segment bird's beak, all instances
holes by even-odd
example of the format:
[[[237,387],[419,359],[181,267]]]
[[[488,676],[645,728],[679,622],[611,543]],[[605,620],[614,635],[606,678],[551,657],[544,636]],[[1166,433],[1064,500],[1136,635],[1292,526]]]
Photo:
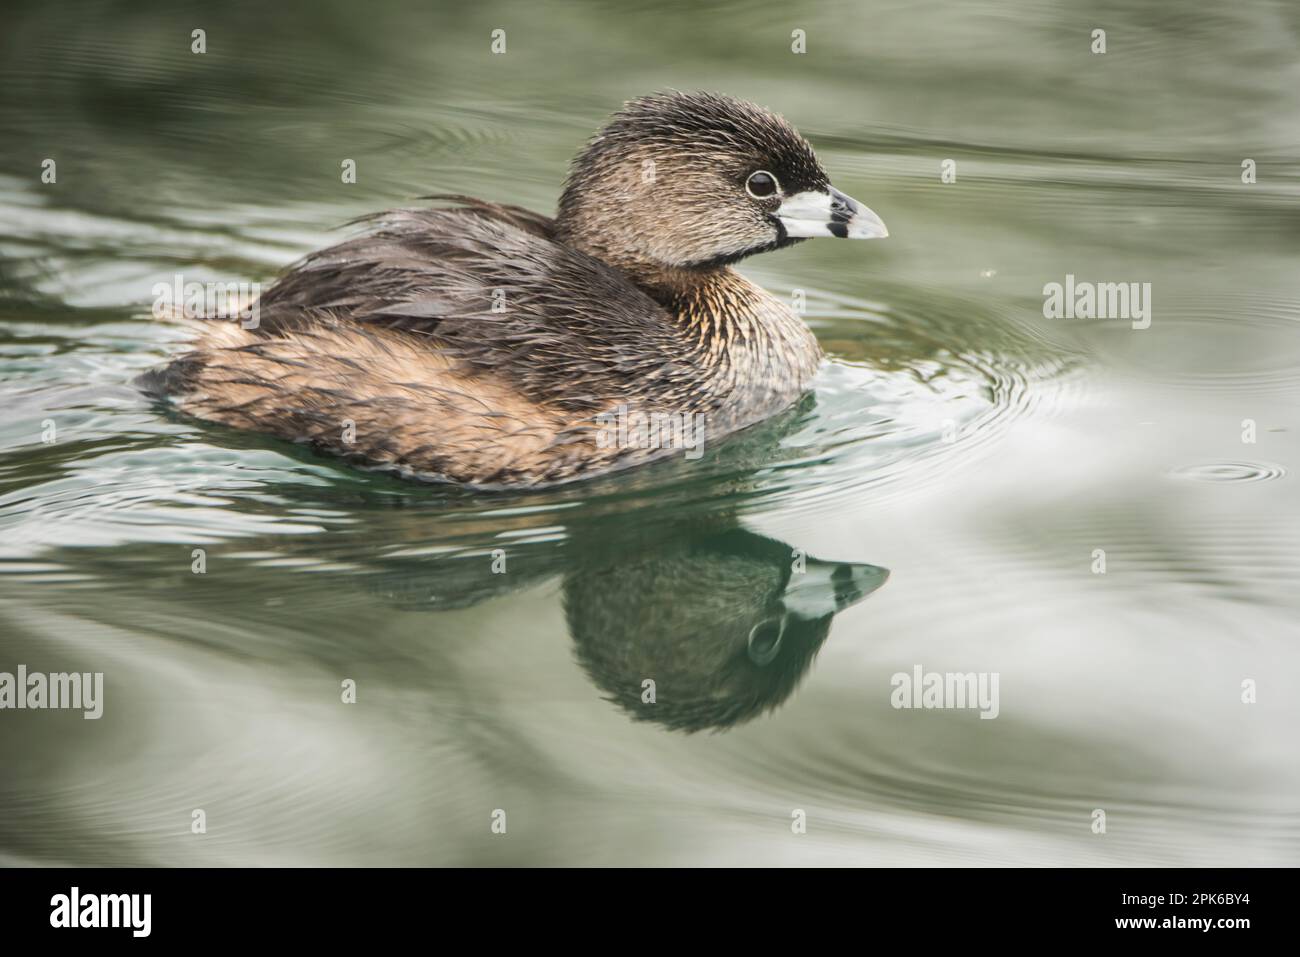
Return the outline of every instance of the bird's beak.
[[[782,602],[788,612],[808,620],[815,620],[853,605],[882,586],[889,576],[888,569],[868,564],[827,562],[809,557],[805,560],[804,571],[792,574],[783,594]]]
[[[872,210],[833,187],[828,187],[826,191],[805,191],[788,196],[777,209],[775,214],[789,238],[806,238],[830,236],[853,239],[885,238],[889,234],[884,222]]]

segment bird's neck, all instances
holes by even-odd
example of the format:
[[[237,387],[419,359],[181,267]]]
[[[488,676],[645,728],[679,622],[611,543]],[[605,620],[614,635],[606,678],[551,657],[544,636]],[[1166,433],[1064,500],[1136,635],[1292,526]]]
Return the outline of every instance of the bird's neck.
[[[822,356],[817,341],[800,317],[784,302],[725,265],[693,267],[673,267],[632,254],[635,244],[628,241],[614,248],[594,238],[592,230],[581,228],[581,217],[557,220],[557,239],[612,266],[663,307],[674,320],[674,358],[690,364],[699,383],[699,395],[753,412],[756,418],[769,414],[791,402],[807,388]]]
[[[659,270],[656,274],[634,277],[633,281],[666,308],[674,318],[685,351],[708,374],[719,379],[715,386],[733,398],[742,394],[764,415],[792,401],[808,387],[822,355],[815,337],[794,310],[761,287],[726,266],[706,269]]]

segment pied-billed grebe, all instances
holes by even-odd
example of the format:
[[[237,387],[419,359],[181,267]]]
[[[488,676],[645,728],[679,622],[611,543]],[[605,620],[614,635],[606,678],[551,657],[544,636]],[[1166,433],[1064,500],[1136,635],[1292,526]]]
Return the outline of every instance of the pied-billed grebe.
[[[575,159],[554,220],[524,209],[462,197],[435,197],[455,204],[450,208],[399,209],[371,216],[369,232],[304,258],[273,284],[256,304],[256,323],[233,319],[206,321],[195,349],[143,381],[192,416],[303,442],[361,464],[421,478],[486,487],[534,487],[582,479],[698,446],[766,418],[791,404],[807,387],[821,356],[816,340],[790,307],[728,267],[741,258],[813,237],[870,238],[888,235],[875,213],[833,188],[809,144],[784,119],[757,106],[721,95],[673,93],[646,96],[628,103]]]

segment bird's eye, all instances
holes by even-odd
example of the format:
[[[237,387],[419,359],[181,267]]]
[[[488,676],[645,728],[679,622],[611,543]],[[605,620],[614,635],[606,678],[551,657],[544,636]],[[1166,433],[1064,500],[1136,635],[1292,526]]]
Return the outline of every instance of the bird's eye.
[[[774,176],[766,171],[758,171],[751,174],[746,181],[746,191],[755,198],[767,198],[778,192],[779,186]]]
[[[779,652],[785,627],[783,614],[765,619],[752,627],[749,634],[747,652],[750,659],[755,665],[764,666],[772,662]]]

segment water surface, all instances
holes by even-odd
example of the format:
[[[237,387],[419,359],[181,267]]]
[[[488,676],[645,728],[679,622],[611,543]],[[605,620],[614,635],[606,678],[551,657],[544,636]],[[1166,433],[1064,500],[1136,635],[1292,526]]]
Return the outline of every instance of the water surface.
[[[654,3],[313,4],[311,16],[267,4],[10,4],[0,58],[0,670],[103,671],[105,713],[0,711],[0,861],[79,864],[1297,864],[1297,796],[1300,354],[1300,16],[1293,4],[1252,2],[1221,10],[1101,3]],[[812,140],[838,187],[873,206],[892,229],[886,243],[812,242],[741,266],[779,296],[801,294],[828,359],[808,402],[703,458],[546,493],[477,496],[353,470],[292,445],[183,419],[134,392],[130,379],[184,348],[188,330],[150,317],[153,284],[172,278],[265,282],[355,216],[433,192],[462,192],[551,211],[570,155],[624,98],[665,87],[717,89],[780,109]],[[915,668],[1000,675],[1000,714],[891,708],[891,676]],[[1045,319],[1042,287],[1066,278],[1152,284],[1153,322]],[[1093,28],[1107,29],[1107,53],[1090,53]],[[807,32],[807,54],[790,53],[792,30]],[[507,53],[489,52],[495,28],[507,30]],[[641,703],[643,679],[657,681],[657,704]],[[207,54],[190,52],[194,28],[206,30]],[[340,182],[342,160],[356,160],[357,183]],[[41,182],[43,159],[57,160],[57,182]]]

